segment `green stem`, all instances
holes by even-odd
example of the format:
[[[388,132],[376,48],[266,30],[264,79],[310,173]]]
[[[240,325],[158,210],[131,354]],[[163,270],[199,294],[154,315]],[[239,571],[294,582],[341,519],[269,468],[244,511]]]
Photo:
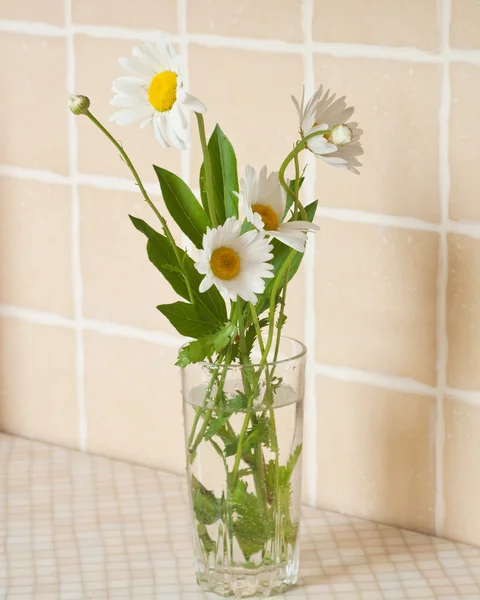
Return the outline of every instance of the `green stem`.
[[[202,440],[211,418],[212,414],[216,407],[217,402],[216,400],[215,407],[208,410],[205,415],[202,426],[190,451],[190,456],[195,456],[195,453]],[[228,367],[231,362],[232,357],[233,345],[231,342],[228,347],[222,374],[220,380],[215,398],[218,399],[222,393],[225,382],[228,372]],[[216,378],[218,372],[218,368],[212,376]],[[207,398],[208,391],[207,389],[205,399]]]
[[[280,464],[279,449],[275,416],[274,409],[270,407],[269,414],[272,431],[272,448],[274,455],[275,470],[274,485],[274,491],[271,503],[272,520],[276,525],[276,529],[277,533],[274,537],[273,544],[273,553],[275,556],[279,553],[282,542],[282,537],[280,533],[281,508],[280,503]],[[288,276],[290,266],[285,271],[285,278],[280,305],[280,313],[277,322],[277,333],[274,353],[273,362],[277,361],[280,346],[281,336],[281,332],[283,327],[284,315],[289,277]],[[298,200],[299,192],[299,179],[300,171],[299,166],[298,153],[294,154],[295,174],[295,185],[294,192],[295,196],[294,215],[296,219],[297,210],[300,203]],[[272,377],[276,366],[275,363],[272,368]]]
[[[263,518],[267,518],[267,499],[265,475],[265,463],[261,445],[260,443],[255,446],[254,453],[254,467],[252,467],[253,473],[254,484],[260,510]]]
[[[300,212],[302,219],[303,220],[307,221],[308,219],[305,209],[298,199],[298,192],[296,195],[287,184],[285,178],[285,173],[288,166],[293,159],[298,156],[300,152],[307,148],[307,142],[311,139],[319,135],[323,136],[331,132],[329,130],[319,132],[315,132],[306,136],[299,141],[285,159],[282,164],[279,171],[279,180],[281,185],[288,195],[292,196],[293,201]]]
[[[249,301],[249,306],[252,318],[252,321],[254,326],[258,341],[260,350],[263,355],[264,349],[264,345],[262,337],[261,330],[257,313],[256,312],[254,305],[250,302]]]
[[[250,419],[250,414],[252,409],[253,403],[253,394],[249,394],[245,417],[239,437],[235,458],[234,465],[232,471],[232,479],[233,487],[235,487],[237,481],[240,462],[242,455],[244,442]]]
[[[213,227],[218,226],[217,216],[215,210],[212,175],[210,157],[206,137],[205,127],[203,115],[199,113],[195,113],[197,118],[198,127],[201,145],[203,153],[206,191],[210,219]]]
[[[242,372],[242,376],[244,387],[244,392],[248,399],[246,409],[246,413],[238,441],[232,473],[232,484],[234,488],[237,481],[240,462],[243,454],[243,447],[247,430],[251,417],[251,412],[255,395],[250,384],[249,377],[253,372],[248,367],[248,357],[245,340],[244,324],[242,306],[239,312],[238,320],[239,328],[239,343],[243,366]],[[255,481],[256,460],[253,467],[254,473],[254,479]],[[255,484],[257,488],[258,479]],[[241,304],[240,299],[237,303]]]
[[[306,212],[303,206],[299,201],[295,193],[291,190],[290,186],[286,183],[285,174],[286,169],[290,163],[306,146],[302,139],[287,156],[283,162],[280,168],[279,173],[279,180],[281,185],[284,189],[288,195],[292,196],[294,205],[300,212],[302,220],[308,220]]]
[[[283,327],[284,316],[286,301],[287,290],[289,279],[289,269],[286,270],[285,280],[280,303],[280,313],[277,322],[277,334],[275,347],[273,361],[277,361],[281,338],[281,331]],[[298,153],[294,155],[295,175],[295,189],[294,187],[295,200],[294,217],[296,216],[296,212],[299,204],[299,182],[300,170],[298,157]]]
[[[163,224],[164,219],[149,197],[137,172],[133,164],[122,146],[98,120],[90,111],[86,111],[86,116],[98,127],[117,149],[121,155],[122,158],[132,173],[137,184],[145,200],[149,205]]]
[[[193,446],[190,448],[193,440],[200,415],[200,410],[197,411],[188,440],[188,450],[191,457],[195,455],[196,450],[201,442],[213,412],[212,408],[205,414],[202,427],[194,442]],[[232,360],[233,346],[233,342],[230,342],[226,351],[224,369],[217,391],[216,400],[223,391],[223,387],[228,373],[228,367]],[[209,396],[213,388],[213,385],[217,377],[222,358],[221,354],[218,360],[219,364],[213,370],[209,384],[205,392],[203,408],[205,408]],[[231,308],[230,317],[230,322],[235,323],[237,322],[240,305],[234,303]]]
[[[269,331],[267,340],[260,364],[262,367],[266,362],[272,344],[275,325],[275,315],[276,297],[281,284],[282,284],[291,263],[297,251],[292,249],[286,259],[283,263],[274,280],[270,301],[269,327]]]
[[[210,394],[217,376],[220,365],[223,359],[222,354],[218,358],[218,363],[215,363],[209,383],[205,392],[204,401],[204,407]],[[201,413],[201,409],[199,407],[196,412],[187,444],[187,448],[189,449],[192,444],[193,440]],[[189,450],[191,452],[194,450]]]
[[[280,300],[280,311],[279,316],[277,320],[277,332],[274,351],[273,362],[277,361],[280,346],[281,336],[281,331],[283,327],[283,323],[285,310],[287,289],[288,285],[288,275],[289,269],[287,269],[284,286],[283,286],[281,299]]]
[[[181,269],[188,291],[190,302],[195,305],[195,299],[189,279],[186,273],[179,253],[172,234],[164,218],[149,197],[141,180],[134,166],[126,152],[121,145],[100,122],[89,110],[85,114],[90,120],[109,140],[117,149],[133,176],[145,200],[156,215],[160,222],[164,232],[174,252],[180,269]]]

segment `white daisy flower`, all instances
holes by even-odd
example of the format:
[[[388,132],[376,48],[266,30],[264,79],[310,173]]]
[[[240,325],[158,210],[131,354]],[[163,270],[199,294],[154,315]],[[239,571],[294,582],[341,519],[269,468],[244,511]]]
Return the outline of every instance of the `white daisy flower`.
[[[267,167],[263,166],[257,178],[255,170],[248,164],[245,168],[245,179],[240,180],[240,193],[235,192],[240,201],[240,207],[247,220],[260,230],[264,230],[266,235],[278,239],[285,244],[300,252],[304,251],[308,231],[319,230],[318,226],[307,221],[295,221],[283,222],[286,204],[286,192],[281,185],[278,176],[278,172],[272,172],[267,177]]]
[[[134,47],[131,52],[136,59],[119,58],[119,63],[133,75],[116,78],[112,88],[115,95],[110,104],[121,108],[109,118],[121,125],[127,125],[139,119],[143,120],[141,127],[151,122],[156,140],[166,148],[173,146],[180,149],[186,149],[188,138],[187,121],[184,113],[186,108],[202,114],[206,111],[205,105],[185,91],[180,59],[169,40],[161,33],[155,43],[147,42],[140,47]]]
[[[272,247],[267,238],[257,231],[250,231],[240,236],[242,222],[235,217],[230,217],[221,225],[213,229],[208,228],[203,237],[203,248],[199,251],[200,257],[195,266],[198,272],[205,275],[199,287],[200,292],[205,292],[214,284],[224,297],[236,301],[238,296],[244,300],[255,303],[257,299],[256,295],[262,293],[265,288],[265,279],[273,278],[273,266],[269,261],[273,258]]]
[[[300,104],[293,96],[292,98],[299,114],[301,136],[305,137],[313,133],[329,130],[329,134],[324,135],[318,135],[307,141],[307,147],[317,156],[329,164],[359,174],[357,167],[362,166],[357,157],[363,154],[363,149],[360,142],[360,138],[363,132],[356,122],[348,122],[354,112],[354,107],[346,107],[345,96],[335,100],[336,95],[330,95],[330,89],[323,93],[322,85],[305,105],[304,90]]]

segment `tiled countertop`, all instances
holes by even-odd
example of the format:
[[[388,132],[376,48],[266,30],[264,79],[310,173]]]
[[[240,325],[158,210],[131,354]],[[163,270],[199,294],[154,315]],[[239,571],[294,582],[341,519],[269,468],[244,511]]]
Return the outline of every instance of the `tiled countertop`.
[[[194,581],[184,478],[150,469],[0,434],[0,600],[115,600],[198,600],[218,597],[200,592]],[[310,508],[303,509],[301,584],[279,598],[329,600],[480,599],[480,549]]]

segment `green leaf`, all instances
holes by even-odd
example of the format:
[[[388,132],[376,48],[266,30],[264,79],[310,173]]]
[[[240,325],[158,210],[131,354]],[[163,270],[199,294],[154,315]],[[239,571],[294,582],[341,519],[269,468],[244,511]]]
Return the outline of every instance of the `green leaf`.
[[[285,469],[285,475],[288,480],[290,480],[294,470],[302,451],[302,444],[298,444],[295,448],[286,464]]]
[[[204,523],[197,523],[197,533],[207,554],[214,553],[216,552],[216,543],[212,539],[209,534]]]
[[[194,261],[190,258],[186,252],[176,245],[174,249],[166,237],[157,232],[141,219],[130,216],[134,226],[148,238],[147,251],[150,260],[169,282],[177,293],[186,300],[190,300],[188,289],[183,274],[178,273],[183,271],[178,264],[177,255],[192,289],[195,303],[198,311],[208,322],[215,323],[220,326],[226,322],[227,316],[225,302],[217,289],[213,286],[204,293],[199,293],[199,286],[203,276],[199,274],[194,265]]]
[[[225,445],[224,452],[225,456],[227,457],[234,456],[236,453],[238,445],[238,436],[235,440]]]
[[[129,215],[130,218],[135,228],[145,235],[148,239],[147,246],[147,252],[149,259],[152,263],[162,274],[170,284],[177,294],[186,299],[189,299],[188,290],[185,280],[178,265],[174,250],[167,238],[156,231],[141,219]]]
[[[183,346],[179,352],[176,365],[181,367],[185,367],[189,364],[199,362],[211,357],[216,352],[221,352],[230,342],[237,332],[237,326],[228,322],[223,328],[215,332],[200,338]]]
[[[238,472],[238,477],[240,478],[249,476],[253,474],[253,473],[252,469],[247,468],[245,469],[240,469]]]
[[[253,448],[259,444],[263,444],[267,447],[271,449],[274,435],[270,419],[267,417],[259,417],[255,423],[248,430],[243,445],[243,453],[245,454],[250,452]],[[238,435],[235,439],[226,444],[224,451],[225,456],[227,457],[235,455],[238,447]]]
[[[248,404],[248,400],[244,393],[238,392],[236,395],[229,399],[225,408],[225,411],[231,414],[242,410],[246,409]]]
[[[268,280],[264,291],[257,302],[256,309],[258,315],[268,308],[274,283],[275,276],[289,255],[291,248],[278,240],[272,239],[274,257],[271,262],[274,267],[273,273],[274,277]],[[291,280],[298,270],[305,252],[296,252],[290,266],[288,279]],[[317,207],[318,201],[315,201],[305,207],[308,220],[312,223]]]
[[[197,248],[201,248],[203,235],[210,224],[207,215],[193,193],[184,181],[175,174],[154,165],[154,169],[159,180],[163,198],[169,212],[177,224]]]
[[[210,525],[216,522],[221,516],[221,502],[214,496],[213,492],[207,490],[192,474],[192,502],[195,515],[200,524]]]
[[[248,431],[244,443],[244,451],[248,451],[258,444],[263,444],[267,447],[271,448],[274,435],[270,419],[267,417],[259,417],[257,420]]]
[[[287,520],[290,521],[289,511],[291,500],[291,477],[300,457],[302,449],[302,444],[298,444],[295,448],[285,466],[279,466],[278,475],[279,503]],[[272,458],[266,465],[266,473],[265,477],[267,492],[267,497],[270,503],[272,503],[275,495],[275,481],[276,475],[275,462]]]
[[[178,301],[170,304],[158,305],[157,308],[170,322],[181,335],[197,338],[210,334],[217,324],[206,321],[192,304]]]
[[[207,428],[204,435],[204,439],[207,441],[217,434],[229,418],[229,414],[224,414],[215,418],[211,418]]]
[[[247,491],[247,483],[241,479],[237,479],[235,487],[231,494],[231,499],[230,497],[231,502],[234,506],[234,508],[242,507],[244,503],[246,497]]]
[[[251,493],[246,493],[243,498],[242,503],[236,505],[237,519],[234,521],[233,528],[235,536],[244,555],[247,562],[252,555],[264,549],[266,543],[272,536],[273,530],[271,522],[265,519],[259,508],[257,497]]]
[[[217,123],[208,143],[208,148],[211,165],[214,199],[214,205],[218,223],[223,224],[226,219],[232,216],[238,216],[238,199],[233,192],[238,192],[238,183],[237,162],[234,150],[230,142]],[[208,206],[205,188],[205,181],[204,166],[202,165],[200,172],[200,188],[203,206]]]

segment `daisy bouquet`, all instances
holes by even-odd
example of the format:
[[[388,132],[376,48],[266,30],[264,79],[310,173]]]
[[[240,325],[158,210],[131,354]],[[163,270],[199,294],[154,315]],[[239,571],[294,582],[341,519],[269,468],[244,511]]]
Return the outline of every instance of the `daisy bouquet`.
[[[282,329],[286,320],[287,287],[301,265],[308,234],[319,228],[313,223],[318,202],[303,206],[300,196],[305,173],[300,168],[300,155],[306,150],[330,165],[358,174],[361,131],[351,119],[354,109],[322,87],[308,100],[292,98],[299,116],[299,136],[277,172],[247,166],[239,179],[234,147],[217,124],[207,141],[204,121],[205,105],[186,90],[179,57],[166,37],[159,35],[157,41],[132,48],[133,58],[120,58],[120,64],[130,73],[114,81],[112,105],[118,107],[111,119],[122,126],[138,121],[152,129],[157,142],[167,148],[187,149],[189,137],[189,113],[194,113],[204,158],[199,175],[199,199],[179,176],[159,166],[153,166],[160,185],[164,206],[159,207],[151,200],[125,149],[93,115],[88,96],[70,96],[70,108],[74,114],[85,115],[116,147],[155,216],[153,226],[131,215],[132,225],[146,237],[148,258],[181,299],[156,307],[186,340],[179,352],[177,364],[182,368],[185,407],[187,462],[195,542],[197,579],[205,588],[224,595],[271,594],[294,582],[298,565],[299,485],[301,458],[301,406],[305,349],[300,343],[290,354]],[[275,409],[295,404],[293,423],[282,433]],[[163,214],[166,209],[180,229],[184,238],[176,241]]]

